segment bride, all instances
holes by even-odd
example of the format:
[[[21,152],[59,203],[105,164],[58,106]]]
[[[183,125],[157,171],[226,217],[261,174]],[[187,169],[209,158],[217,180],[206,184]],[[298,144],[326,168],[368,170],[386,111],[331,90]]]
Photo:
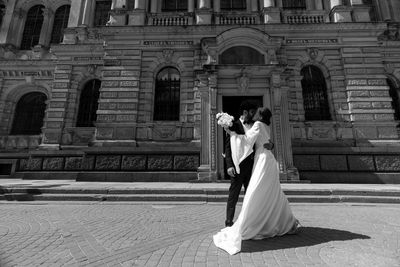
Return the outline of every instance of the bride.
[[[289,205],[288,201],[281,188],[279,180],[279,171],[277,162],[270,150],[264,149],[263,144],[270,142],[270,121],[272,116],[271,111],[267,108],[259,108],[254,117],[255,122],[251,129],[244,135],[239,135],[232,131],[226,128],[225,129],[231,136],[231,142],[233,141],[239,148],[241,155],[237,155],[238,161],[235,165],[240,163],[240,158],[245,159],[253,150],[255,144],[255,155],[252,175],[246,192],[244,198],[241,211],[235,223],[230,227],[226,227],[213,236],[214,244],[232,255],[241,251],[241,244],[242,240],[255,239],[261,239],[288,234],[295,234],[299,229],[300,225],[298,221],[294,216]]]

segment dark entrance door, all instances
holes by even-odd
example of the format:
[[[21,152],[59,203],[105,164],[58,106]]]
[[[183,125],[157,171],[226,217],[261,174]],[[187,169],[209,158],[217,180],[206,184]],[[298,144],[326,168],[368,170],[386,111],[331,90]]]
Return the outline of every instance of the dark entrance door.
[[[222,99],[222,111],[227,113],[235,117],[235,120],[239,119],[240,115],[240,105],[243,101],[248,100],[253,101],[259,105],[257,106],[262,106],[263,104],[263,96],[223,96]],[[224,133],[223,136],[223,153],[225,153],[225,146],[227,139],[226,135]],[[227,180],[230,179],[230,178],[226,172],[225,160],[224,163],[224,176],[223,178]]]

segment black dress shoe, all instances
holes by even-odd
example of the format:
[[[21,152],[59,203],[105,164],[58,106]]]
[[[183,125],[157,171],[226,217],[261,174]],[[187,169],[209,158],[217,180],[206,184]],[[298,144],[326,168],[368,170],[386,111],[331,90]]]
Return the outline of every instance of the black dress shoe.
[[[225,224],[226,227],[231,227],[233,224],[233,222],[231,221],[226,221]]]

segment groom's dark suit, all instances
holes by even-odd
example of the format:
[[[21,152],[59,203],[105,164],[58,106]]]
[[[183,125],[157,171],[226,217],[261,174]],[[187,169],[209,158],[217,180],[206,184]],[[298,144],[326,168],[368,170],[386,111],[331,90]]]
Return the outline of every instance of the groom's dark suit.
[[[240,174],[236,174],[235,177],[231,177],[231,184],[229,190],[229,195],[227,203],[226,218],[225,224],[228,226],[232,224],[234,216],[236,206],[242,186],[243,185],[246,190],[249,183],[252,172],[253,165],[254,161],[254,152],[251,154],[239,164],[240,170]],[[230,137],[226,138],[225,151],[225,156],[226,168],[234,167],[230,142]],[[238,134],[245,134],[245,130],[241,121],[237,119],[229,129],[236,132]]]

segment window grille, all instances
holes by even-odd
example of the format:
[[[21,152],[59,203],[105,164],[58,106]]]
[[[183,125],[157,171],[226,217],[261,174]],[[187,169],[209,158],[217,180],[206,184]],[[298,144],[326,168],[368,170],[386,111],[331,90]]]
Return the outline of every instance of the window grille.
[[[400,120],[400,100],[399,96],[400,92],[400,89],[396,87],[394,83],[391,79],[387,79],[387,83],[388,83],[390,89],[389,90],[390,97],[392,98],[392,102],[391,102],[393,110],[395,111],[394,118],[395,116],[395,120]]]
[[[63,40],[63,32],[66,27],[67,29],[70,10],[70,6],[69,5],[65,5],[60,7],[56,10],[54,21],[52,33],[51,38],[51,43],[57,44],[62,42]]]
[[[104,0],[106,1],[96,1],[95,13],[94,20],[94,26],[105,26],[109,20],[109,13],[111,9],[111,7],[112,1],[108,0]]]
[[[86,83],[81,93],[80,97],[80,101],[78,113],[77,123],[77,127],[93,127],[95,122],[97,118],[97,114],[96,114],[98,107],[99,91],[101,84],[100,80],[95,79],[90,81]]]
[[[301,69],[301,74],[303,78],[301,82],[302,86],[302,91],[304,104],[305,116],[305,120],[331,120],[331,117],[327,95],[327,89],[325,79],[321,70],[314,66],[308,66]]]
[[[162,3],[162,12],[174,12],[179,11],[184,12],[188,10],[188,1],[186,0],[163,0]]]
[[[246,10],[246,0],[221,0],[220,5],[221,10],[227,11],[232,10],[232,11],[237,10]]]
[[[39,42],[41,31],[42,26],[44,18],[43,13],[44,6],[42,5],[36,5],[29,9],[27,15],[24,29],[21,44],[21,49],[24,50],[28,50],[30,49],[39,43]]]
[[[43,125],[43,120],[45,115],[46,103],[47,98],[45,94],[38,92],[32,92],[28,93],[21,97],[16,106],[15,112],[14,119],[10,135],[36,135],[41,133],[41,129]]]
[[[282,4],[284,9],[306,9],[306,0],[283,0]]]
[[[156,77],[155,90],[154,113],[153,120],[174,121],[179,121],[180,101],[180,75],[178,70],[172,67],[168,67],[161,70]]]

